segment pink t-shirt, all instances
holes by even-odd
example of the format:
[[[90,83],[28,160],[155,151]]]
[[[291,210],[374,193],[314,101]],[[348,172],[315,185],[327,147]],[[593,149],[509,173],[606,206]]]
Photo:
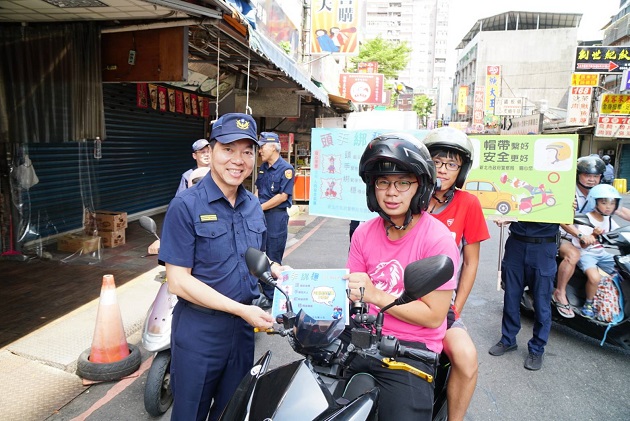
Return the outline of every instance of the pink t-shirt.
[[[404,289],[403,279],[404,269],[408,264],[423,258],[443,254],[452,258],[455,269],[459,266],[459,251],[449,230],[440,222],[427,213],[423,213],[416,225],[401,239],[391,241],[386,235],[383,218],[377,217],[358,226],[352,239],[347,266],[351,273],[364,272],[370,276],[376,287],[398,297]],[[400,340],[425,343],[430,350],[438,353],[442,351],[442,341],[446,331],[446,319],[439,328],[434,329],[407,323],[385,312],[384,318],[383,335],[395,335]],[[438,290],[453,290],[456,286],[455,275]],[[379,307],[370,304],[370,314],[378,313]]]

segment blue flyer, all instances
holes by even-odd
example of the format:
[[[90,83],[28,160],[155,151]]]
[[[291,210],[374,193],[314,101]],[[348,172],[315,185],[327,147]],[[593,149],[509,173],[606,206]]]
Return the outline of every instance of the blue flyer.
[[[304,310],[309,316],[317,320],[329,320],[343,318],[346,325],[349,323],[348,300],[346,293],[347,281],[342,277],[348,273],[348,269],[303,269],[301,270],[291,270],[282,272],[277,281],[278,286],[290,297],[294,313],[298,313],[300,309]],[[272,309],[272,314],[274,318],[286,311],[286,298],[281,292],[275,291]]]

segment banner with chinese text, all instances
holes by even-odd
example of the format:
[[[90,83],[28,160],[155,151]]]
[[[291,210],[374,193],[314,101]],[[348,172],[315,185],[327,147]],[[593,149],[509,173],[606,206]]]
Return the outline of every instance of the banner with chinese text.
[[[488,135],[478,136],[469,136],[475,149],[473,168],[467,178],[466,189],[479,198],[485,215],[490,219],[509,217],[524,221],[570,223],[573,218],[573,200],[575,189],[575,171],[577,156],[577,135]],[[375,137],[390,130],[319,129],[312,129],[309,214],[355,220],[369,220],[377,215],[367,210],[364,184],[358,173],[359,160],[368,143]],[[422,141],[429,131],[423,130],[406,131]]]

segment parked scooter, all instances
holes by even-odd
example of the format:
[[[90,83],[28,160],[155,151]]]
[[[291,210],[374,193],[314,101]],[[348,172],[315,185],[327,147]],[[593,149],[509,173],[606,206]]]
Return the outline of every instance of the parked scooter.
[[[168,291],[166,278],[162,276],[161,285],[155,298],[147,313],[143,327],[142,340],[142,345],[147,351],[156,353],[148,373],[145,389],[144,398],[145,409],[152,416],[159,416],[165,413],[173,402],[172,392],[170,386],[170,368],[171,356],[170,347],[171,325],[173,310],[177,301],[177,296]],[[156,223],[152,218],[143,215],[139,221],[143,228],[154,235],[158,239]]]
[[[306,358],[268,371],[272,351],[267,351],[256,363],[241,383],[219,419],[232,421],[245,420],[283,419],[334,420],[375,420],[377,416],[379,389],[373,377],[365,373],[358,373],[351,377],[346,374],[346,370],[355,356],[375,359],[386,367],[405,370],[430,382],[436,382],[433,419],[446,420],[446,382],[450,364],[439,364],[440,355],[429,351],[404,347],[396,337],[382,335],[384,312],[393,306],[405,304],[425,295],[442,285],[453,275],[453,263],[447,256],[435,256],[412,263],[404,271],[404,293],[388,306],[383,307],[377,316],[367,314],[367,304],[359,300],[352,304],[354,319],[361,326],[350,330],[350,344],[344,344],[340,338],[345,329],[344,319],[328,320],[316,320],[310,317],[302,310],[295,314],[288,294],[277,286],[271,275],[267,258],[261,251],[251,248],[246,252],[246,261],[251,273],[262,281],[277,288],[286,297],[286,312],[276,318],[281,328],[267,330],[267,334],[278,334],[288,339],[293,349]],[[421,371],[396,359],[399,355],[438,366],[435,376]]]
[[[589,319],[581,316],[580,310],[584,303],[585,295],[586,275],[577,267],[567,286],[566,291],[567,298],[575,313],[575,318],[566,318],[561,316],[555,306],[552,305],[552,313],[554,321],[603,342],[604,337],[606,342],[630,350],[630,226],[625,226],[599,236],[598,241],[606,248],[614,254],[615,268],[621,278],[620,283],[624,300],[624,317],[621,322],[613,326],[607,331],[608,324],[594,319]],[[530,291],[526,290],[521,299],[521,307],[525,312],[533,313],[533,300]],[[593,227],[586,215],[582,214],[575,214],[574,224],[584,225]],[[557,256],[557,265],[561,263],[561,259]]]

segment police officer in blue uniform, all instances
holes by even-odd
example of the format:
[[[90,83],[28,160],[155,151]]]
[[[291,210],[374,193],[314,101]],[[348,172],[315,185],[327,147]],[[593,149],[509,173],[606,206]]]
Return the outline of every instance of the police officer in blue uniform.
[[[287,240],[289,219],[288,210],[292,205],[295,169],[280,156],[281,146],[278,135],[272,132],[262,132],[259,138],[260,149],[259,153],[263,162],[259,170],[256,182],[257,194],[266,219],[267,233],[266,252],[270,259],[281,264]],[[264,295],[272,301],[275,288],[263,284]]]
[[[502,336],[499,342],[489,349],[489,353],[494,356],[500,356],[509,351],[517,349],[516,337],[521,328],[520,319],[520,301],[526,284],[533,293],[535,322],[533,329],[533,336],[528,343],[528,355],[523,366],[529,370],[538,370],[542,367],[544,348],[547,343],[551,326],[551,309],[550,305],[554,279],[557,268],[555,260],[559,228],[558,224],[530,222],[513,222],[510,226],[510,233],[505,246],[505,252],[502,263],[502,280],[504,284],[504,301],[502,325]]]
[[[223,115],[213,124],[210,141],[213,170],[198,183],[175,197],[169,205],[164,221],[159,259],[165,262],[169,290],[180,298],[173,312],[171,340],[171,383],[174,399],[171,420],[202,420],[218,418],[243,377],[252,366],[254,354],[254,328],[270,328],[273,321],[271,315],[250,303],[258,296],[257,279],[250,274],[244,258],[247,247],[254,247],[263,251],[266,231],[264,215],[257,198],[241,185],[252,172],[256,161],[256,124],[252,117],[246,114],[232,113]],[[280,272],[274,264],[275,275]]]

